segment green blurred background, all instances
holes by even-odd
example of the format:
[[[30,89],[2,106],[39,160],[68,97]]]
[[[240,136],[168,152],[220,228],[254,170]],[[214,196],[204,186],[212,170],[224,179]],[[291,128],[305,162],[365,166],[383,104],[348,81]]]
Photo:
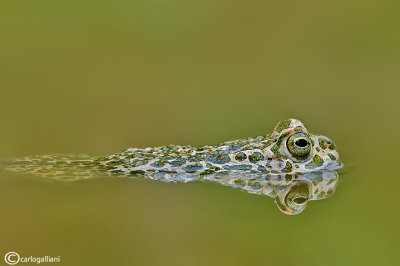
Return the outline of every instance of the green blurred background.
[[[68,183],[44,182],[28,176],[0,173],[0,255],[13,250],[25,256],[60,256],[63,265],[399,265],[399,174],[396,168],[399,148],[400,22],[398,1],[244,1],[230,0],[178,1],[158,0],[136,1],[119,0],[111,1],[3,1],[0,5],[0,159],[36,154],[65,153],[110,154],[127,148],[173,144],[205,145],[227,140],[268,134],[280,119],[292,117],[301,119],[312,132],[326,135],[337,143],[345,168],[336,193],[329,199],[310,203],[306,210],[298,216],[287,216],[279,212],[272,199],[243,192],[211,183],[170,184],[140,179],[98,179]]]

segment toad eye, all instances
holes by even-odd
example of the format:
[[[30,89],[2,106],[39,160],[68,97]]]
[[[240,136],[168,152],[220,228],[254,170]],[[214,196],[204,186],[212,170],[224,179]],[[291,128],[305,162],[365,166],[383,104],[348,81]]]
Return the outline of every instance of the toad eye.
[[[311,151],[311,142],[310,138],[304,133],[300,132],[294,134],[288,138],[287,143],[287,147],[292,156],[293,156],[299,159],[303,159],[307,157],[310,153]]]
[[[310,197],[310,184],[309,184],[305,182],[297,182],[299,183],[294,183],[294,184],[290,189],[284,200],[285,204],[292,210],[296,212],[300,212],[305,208]]]

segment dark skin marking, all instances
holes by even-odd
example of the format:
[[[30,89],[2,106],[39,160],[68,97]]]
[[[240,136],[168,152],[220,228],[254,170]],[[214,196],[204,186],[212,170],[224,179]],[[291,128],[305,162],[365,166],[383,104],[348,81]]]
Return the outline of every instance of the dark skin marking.
[[[252,163],[258,163],[256,162],[260,161],[264,160],[264,156],[259,152],[254,152],[253,154],[249,155],[249,161]]]
[[[329,148],[331,150],[335,150],[336,148],[335,144],[330,140],[326,138],[321,137],[319,138],[318,139],[319,145],[322,149],[326,150],[325,149]]]
[[[285,120],[283,120],[279,122],[278,126],[276,128],[277,132],[280,132],[285,129],[289,128],[290,124],[291,124],[291,120],[289,119]]]
[[[258,182],[253,180],[249,180],[248,183],[248,184],[252,189],[257,190],[261,189],[262,187],[262,185]]]
[[[161,167],[165,166],[166,162],[167,161],[160,159],[162,160],[157,161],[152,164],[154,167]]]
[[[238,179],[233,181],[235,182],[234,183],[239,186],[242,187],[244,187],[246,184],[244,180]]]
[[[320,156],[316,155],[315,155],[310,163],[306,164],[305,167],[307,169],[314,169],[323,165],[324,161],[323,160]]]
[[[288,173],[292,171],[292,164],[288,161],[287,161],[285,166],[281,171],[285,173]]]
[[[235,159],[238,161],[242,161],[246,159],[247,157],[247,155],[243,152],[238,152],[240,153],[236,154]]]
[[[336,158],[333,154],[329,153],[327,155],[329,156],[331,160],[336,160]]]

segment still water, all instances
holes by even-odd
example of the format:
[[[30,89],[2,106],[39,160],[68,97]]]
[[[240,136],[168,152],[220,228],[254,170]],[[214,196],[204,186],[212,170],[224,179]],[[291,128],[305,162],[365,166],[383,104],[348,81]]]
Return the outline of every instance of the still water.
[[[120,152],[130,147],[157,147],[171,144],[201,146],[270,133],[278,120],[292,117],[300,119],[312,133],[329,136],[335,143],[344,166],[337,174],[322,175],[320,184],[312,177],[265,177],[259,182],[265,193],[248,193],[253,181],[241,178],[169,183],[142,177],[87,175],[74,181],[63,182],[23,173],[0,172],[0,264],[6,265],[3,258],[7,252],[16,251],[22,256],[60,256],[60,265],[372,265],[399,265],[399,195],[400,179],[398,167],[400,144],[398,140],[399,125],[400,51],[398,4],[391,1],[240,1],[236,0],[172,1],[49,1],[23,1],[5,1],[0,10],[0,160],[36,155],[59,154],[90,154],[104,156]],[[279,210],[292,187],[299,197],[289,197],[298,205],[306,203],[307,207],[298,215],[287,215]],[[324,183],[327,194],[323,200],[302,201]]]
[[[318,264],[323,258],[326,265],[367,263],[373,262],[394,265],[397,260],[395,252],[398,236],[395,185],[397,181],[382,170],[368,174],[368,164],[363,164],[367,169],[362,169],[351,163],[339,173],[328,171],[302,175],[214,176],[193,182],[170,182],[178,180],[155,180],[141,176],[99,175],[80,172],[72,178],[61,175],[56,178],[6,172],[2,173],[0,198],[2,203],[0,209],[4,216],[0,223],[3,237],[2,250],[15,251],[26,256],[60,256],[62,264],[69,265],[217,265],[267,264],[274,263],[302,265]],[[287,202],[288,195],[296,194],[297,201]],[[392,180],[392,187],[386,183],[383,179]],[[288,216],[288,207],[292,214],[300,213],[295,216]]]

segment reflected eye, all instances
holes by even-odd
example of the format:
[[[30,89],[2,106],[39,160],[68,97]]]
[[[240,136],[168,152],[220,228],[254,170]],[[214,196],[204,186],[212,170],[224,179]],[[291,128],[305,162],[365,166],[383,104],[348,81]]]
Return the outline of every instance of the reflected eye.
[[[287,141],[287,147],[289,151],[293,156],[297,158],[302,159],[306,157],[310,154],[311,148],[311,142],[309,137],[304,133],[300,132],[301,133],[296,133],[289,137]]]
[[[309,184],[300,182],[292,186],[285,198],[285,204],[291,209],[296,211],[300,211],[305,208],[310,196]]]

